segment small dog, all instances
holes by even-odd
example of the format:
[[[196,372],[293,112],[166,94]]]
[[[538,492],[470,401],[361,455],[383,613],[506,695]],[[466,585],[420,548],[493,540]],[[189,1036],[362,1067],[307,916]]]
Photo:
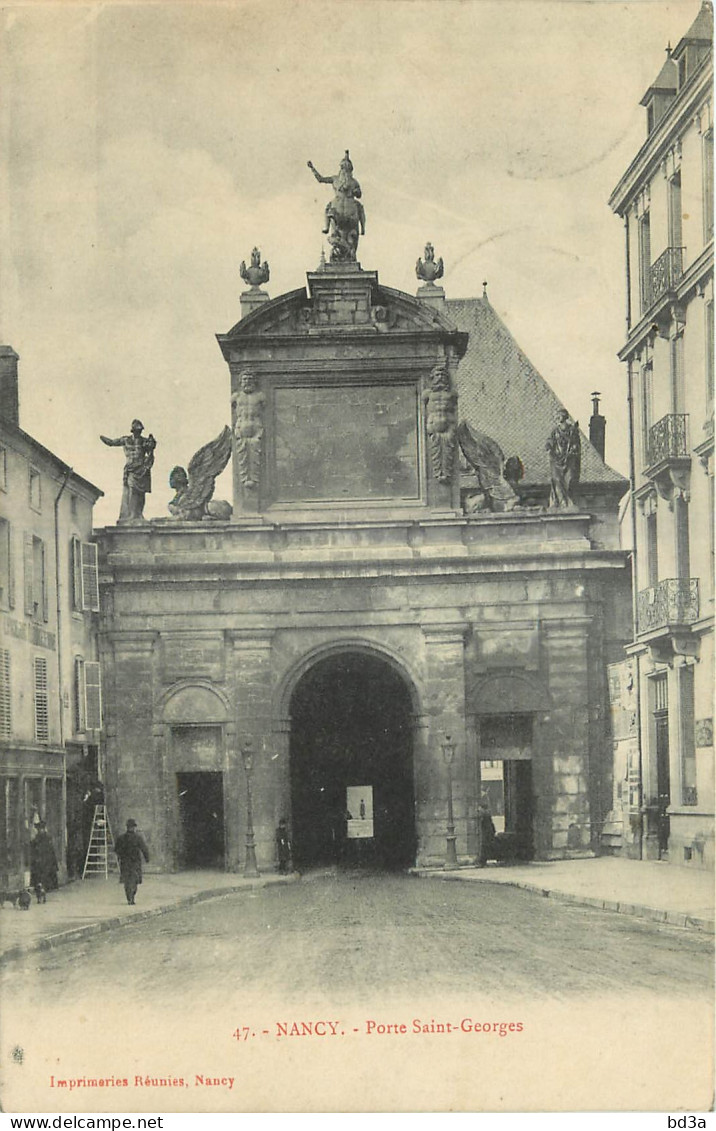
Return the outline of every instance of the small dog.
[[[36,898],[38,904],[47,902],[46,891],[42,883],[38,882],[34,887]]]
[[[29,910],[31,903],[31,892],[27,889],[23,889],[14,892],[4,891],[0,891],[0,909],[8,901],[12,906],[25,911]]]

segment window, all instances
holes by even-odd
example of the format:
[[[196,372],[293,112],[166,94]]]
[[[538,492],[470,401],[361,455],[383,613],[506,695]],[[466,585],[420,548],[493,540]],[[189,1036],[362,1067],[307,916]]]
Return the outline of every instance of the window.
[[[45,545],[42,539],[26,532],[25,539],[24,556],[25,578],[25,613],[35,619],[48,620],[48,604]]]
[[[84,732],[86,727],[85,690],[85,662],[83,657],[76,656],[74,662],[74,685],[73,708],[73,730],[75,734]]]
[[[681,176],[679,171],[669,180],[668,216],[669,236],[669,246],[679,249],[682,245],[682,209]]]
[[[643,441],[644,466],[648,465],[650,460],[649,451],[649,435],[653,422],[653,362],[647,362],[642,371],[642,419]]]
[[[0,649],[0,738],[11,738],[12,722],[11,681],[10,652],[6,649]]]
[[[5,608],[14,608],[14,578],[12,548],[12,531],[11,524],[6,520],[0,518],[0,605]]]
[[[646,212],[640,217],[638,230],[639,234],[639,255],[640,289],[641,306],[642,314],[651,304],[651,296],[652,292],[651,281],[651,254],[650,231],[650,212]]]
[[[689,517],[688,504],[683,497],[678,497],[674,500],[675,516],[676,548],[676,573],[679,578],[690,578]]]
[[[7,491],[7,450],[4,445],[0,445],[0,490]]]
[[[650,101],[647,106],[647,131],[649,135],[653,131],[655,123],[655,114],[653,101]]]
[[[706,303],[706,387],[707,401],[708,405],[712,405],[714,398],[714,303],[711,301]]]
[[[687,75],[687,54],[685,51],[678,61],[678,89],[681,90],[686,83]]]
[[[86,729],[91,730],[99,730],[102,726],[102,700],[100,663],[96,662],[85,662],[84,668],[85,690],[85,707]]]
[[[70,512],[73,519],[77,519],[78,509],[78,500],[76,495],[72,494],[70,497]]]
[[[649,587],[654,587],[659,583],[658,543],[657,514],[654,512],[647,515],[646,521],[647,563],[647,569],[648,583]]]
[[[671,339],[670,346],[671,409],[672,413],[679,414],[684,412],[685,391],[684,382],[684,335],[680,333]]]
[[[35,657],[33,662],[34,688],[35,738],[38,743],[49,743],[49,711],[48,688],[47,661],[45,657]]]
[[[694,715],[694,666],[680,668],[679,677],[680,704],[682,804],[686,806],[694,806],[698,802],[697,791]]]
[[[41,509],[41,478],[38,470],[31,466],[29,469],[29,504],[32,509],[39,512]]]
[[[76,611],[99,611],[98,569],[97,562],[97,544],[82,542],[78,537],[72,536],[70,545],[73,607]]]
[[[706,243],[713,238],[714,228],[714,218],[713,211],[714,201],[713,164],[713,130],[711,129],[704,135],[703,144],[703,204],[704,226],[704,239]]]
[[[98,552],[96,543],[81,542],[81,571],[82,609],[92,611],[99,611],[98,568]]]

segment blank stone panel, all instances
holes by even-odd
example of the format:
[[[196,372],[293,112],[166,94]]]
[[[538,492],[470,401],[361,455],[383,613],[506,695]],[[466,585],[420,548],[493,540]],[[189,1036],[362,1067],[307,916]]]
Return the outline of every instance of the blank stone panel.
[[[418,448],[418,411],[416,386],[411,385],[366,385],[276,388],[275,393],[275,429],[274,500],[279,502],[378,499],[415,499],[419,497]]]

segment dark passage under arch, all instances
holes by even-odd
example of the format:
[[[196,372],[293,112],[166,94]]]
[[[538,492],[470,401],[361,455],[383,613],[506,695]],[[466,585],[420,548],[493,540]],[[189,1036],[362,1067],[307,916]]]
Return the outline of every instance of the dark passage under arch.
[[[414,864],[416,844],[412,736],[412,706],[409,691],[400,675],[386,662],[374,656],[358,652],[346,652],[318,661],[301,679],[292,695],[290,755],[294,860],[299,869],[327,863],[398,869]],[[372,786],[374,838],[356,840],[348,836],[347,788]]]

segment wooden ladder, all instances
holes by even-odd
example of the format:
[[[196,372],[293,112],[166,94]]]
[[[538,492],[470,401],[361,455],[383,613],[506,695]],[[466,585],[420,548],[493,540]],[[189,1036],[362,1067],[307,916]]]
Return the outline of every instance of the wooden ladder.
[[[102,875],[106,880],[110,873],[117,873],[117,866],[111,830],[105,805],[95,805],[91,833],[82,878],[95,875]]]

